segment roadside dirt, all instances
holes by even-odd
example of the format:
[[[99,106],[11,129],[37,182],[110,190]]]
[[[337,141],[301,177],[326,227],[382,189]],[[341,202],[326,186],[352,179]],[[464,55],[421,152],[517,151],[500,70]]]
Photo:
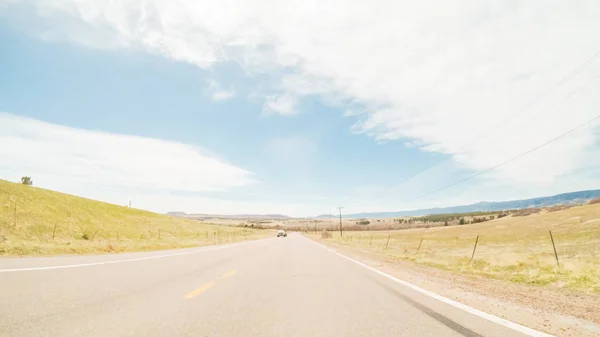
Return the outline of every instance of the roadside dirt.
[[[503,281],[474,276],[469,276],[403,261],[393,260],[388,257],[358,248],[347,247],[327,240],[317,239],[316,241],[326,245],[348,256],[408,282],[483,311],[556,336],[600,336],[600,296],[563,289],[549,288],[512,283]]]

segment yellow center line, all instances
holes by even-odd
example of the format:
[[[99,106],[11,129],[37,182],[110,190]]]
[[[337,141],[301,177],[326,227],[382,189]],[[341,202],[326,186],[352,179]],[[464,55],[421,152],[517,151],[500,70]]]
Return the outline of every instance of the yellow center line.
[[[212,281],[186,295],[185,298],[190,299],[208,290],[213,287],[216,283],[213,281]]]
[[[199,288],[191,292],[185,296],[186,299],[190,299],[201,294],[202,293],[210,289],[216,285],[216,280],[210,282]],[[217,278],[217,280],[222,279],[226,279],[235,275],[237,271],[236,270],[232,270],[222,275],[221,277]]]
[[[236,270],[231,270],[233,271],[230,271],[221,276],[221,278],[225,279],[233,276],[236,274]]]

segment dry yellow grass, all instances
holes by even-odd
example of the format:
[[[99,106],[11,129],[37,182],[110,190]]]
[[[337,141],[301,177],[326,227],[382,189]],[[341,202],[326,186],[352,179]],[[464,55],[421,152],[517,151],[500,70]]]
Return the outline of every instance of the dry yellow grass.
[[[210,225],[191,220],[166,216],[146,211],[101,202],[34,187],[22,185],[0,180],[0,255],[45,255],[67,253],[86,253],[115,252],[190,247],[239,241],[264,237],[273,233],[251,229]]]
[[[479,224],[396,231],[375,232],[371,231],[357,232],[346,232],[342,239],[338,232],[333,232],[335,242],[376,252],[393,258],[412,261],[448,270],[480,275],[517,282],[571,288],[600,293],[600,204],[593,204],[552,212],[544,212],[523,217],[507,217]],[[555,242],[560,265],[557,265],[549,233],[551,229]],[[477,234],[479,239],[473,262],[470,260]],[[421,248],[416,252],[422,238]],[[389,235],[389,243],[385,249]]]

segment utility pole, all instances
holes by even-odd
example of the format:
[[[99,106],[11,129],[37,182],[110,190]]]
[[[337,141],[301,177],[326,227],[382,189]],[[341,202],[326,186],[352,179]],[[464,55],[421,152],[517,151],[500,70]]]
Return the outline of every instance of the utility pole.
[[[340,236],[343,236],[342,223],[342,215],[341,210],[345,207],[338,206],[340,207],[337,207],[339,211],[339,222]]]

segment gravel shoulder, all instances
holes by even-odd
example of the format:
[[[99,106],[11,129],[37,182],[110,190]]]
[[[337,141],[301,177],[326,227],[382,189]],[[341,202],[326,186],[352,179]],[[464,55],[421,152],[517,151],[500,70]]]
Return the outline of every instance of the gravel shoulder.
[[[435,268],[416,264],[410,262],[394,260],[388,257],[358,248],[348,247],[328,240],[316,239],[317,242],[324,244],[348,256],[408,282],[481,310],[535,329],[559,336],[600,336],[600,296],[571,290],[519,284],[476,276],[464,275]]]

